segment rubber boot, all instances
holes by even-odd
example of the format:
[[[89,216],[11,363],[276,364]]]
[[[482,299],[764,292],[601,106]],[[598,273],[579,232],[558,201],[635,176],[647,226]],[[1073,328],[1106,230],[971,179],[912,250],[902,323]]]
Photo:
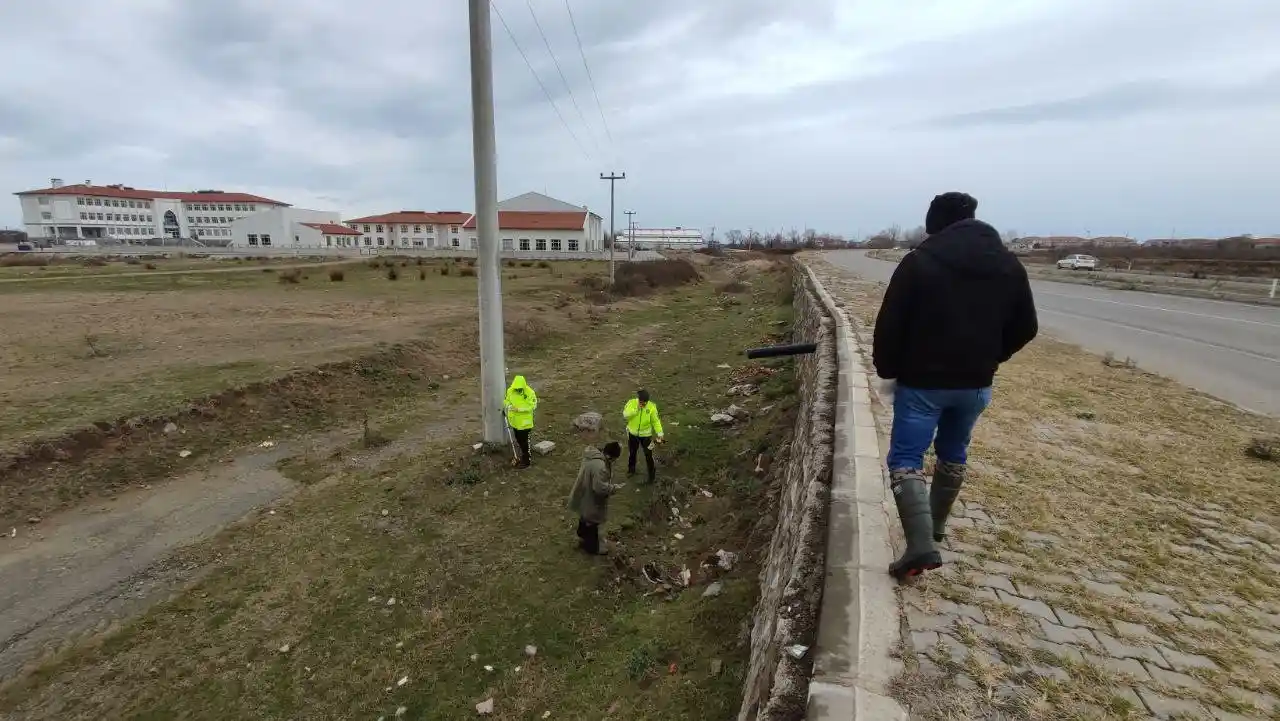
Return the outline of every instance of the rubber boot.
[[[933,526],[925,480],[922,471],[911,469],[891,471],[891,485],[907,545],[905,553],[889,567],[889,572],[899,581],[915,576],[926,570],[938,569],[942,564],[941,554],[936,550],[932,538]]]
[[[935,542],[941,543],[945,538],[945,526],[952,507],[958,496],[965,479],[966,465],[958,463],[939,461],[935,467],[929,496],[933,525],[933,537]]]

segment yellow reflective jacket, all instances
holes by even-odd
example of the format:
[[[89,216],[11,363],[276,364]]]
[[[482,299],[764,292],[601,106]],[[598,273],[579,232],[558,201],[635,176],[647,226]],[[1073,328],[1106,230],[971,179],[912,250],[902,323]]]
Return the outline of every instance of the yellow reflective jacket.
[[[652,401],[648,401],[643,409],[640,408],[638,399],[632,398],[625,404],[623,413],[627,426],[627,430],[631,435],[639,437],[663,436],[664,432],[659,416],[657,404]]]
[[[533,389],[528,385],[524,376],[517,375],[513,380],[505,395],[504,406],[510,427],[516,430],[525,430],[532,429],[534,425],[534,414],[538,401],[537,396]]]

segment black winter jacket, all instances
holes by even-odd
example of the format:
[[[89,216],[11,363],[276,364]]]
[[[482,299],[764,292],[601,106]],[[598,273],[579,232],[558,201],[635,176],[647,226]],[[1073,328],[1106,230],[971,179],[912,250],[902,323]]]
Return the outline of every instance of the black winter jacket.
[[[991,385],[998,365],[1008,360],[1035,337],[1039,329],[1034,302],[1024,266],[1003,244],[995,228],[977,220],[962,220],[931,236],[903,258],[893,275],[880,308],[874,331],[873,361],[878,375],[909,387],[924,389],[958,389],[981,388]]]

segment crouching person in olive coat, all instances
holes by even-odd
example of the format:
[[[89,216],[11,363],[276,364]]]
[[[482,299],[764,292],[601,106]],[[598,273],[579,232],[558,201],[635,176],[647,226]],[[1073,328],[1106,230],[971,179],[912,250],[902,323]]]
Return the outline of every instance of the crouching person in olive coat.
[[[577,478],[568,502],[568,508],[580,516],[577,532],[582,550],[593,555],[602,555],[599,532],[599,526],[607,520],[609,497],[626,485],[611,483],[613,462],[621,455],[620,443],[610,442],[599,448],[589,446],[585,449]]]

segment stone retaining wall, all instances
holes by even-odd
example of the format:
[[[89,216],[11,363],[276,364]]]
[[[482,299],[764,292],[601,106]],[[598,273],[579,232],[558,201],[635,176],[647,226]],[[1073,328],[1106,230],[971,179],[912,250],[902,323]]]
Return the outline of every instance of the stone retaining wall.
[[[893,555],[890,539],[891,512],[875,421],[871,411],[867,372],[858,351],[857,338],[847,318],[802,260],[795,259],[793,340],[817,342],[817,352],[797,359],[800,406],[791,442],[775,461],[781,472],[776,525],[761,576],[761,596],[752,622],[751,651],[739,721],[852,721],[906,721],[906,711],[886,695],[888,683],[902,667],[891,656],[900,639],[896,595],[886,569]]]

